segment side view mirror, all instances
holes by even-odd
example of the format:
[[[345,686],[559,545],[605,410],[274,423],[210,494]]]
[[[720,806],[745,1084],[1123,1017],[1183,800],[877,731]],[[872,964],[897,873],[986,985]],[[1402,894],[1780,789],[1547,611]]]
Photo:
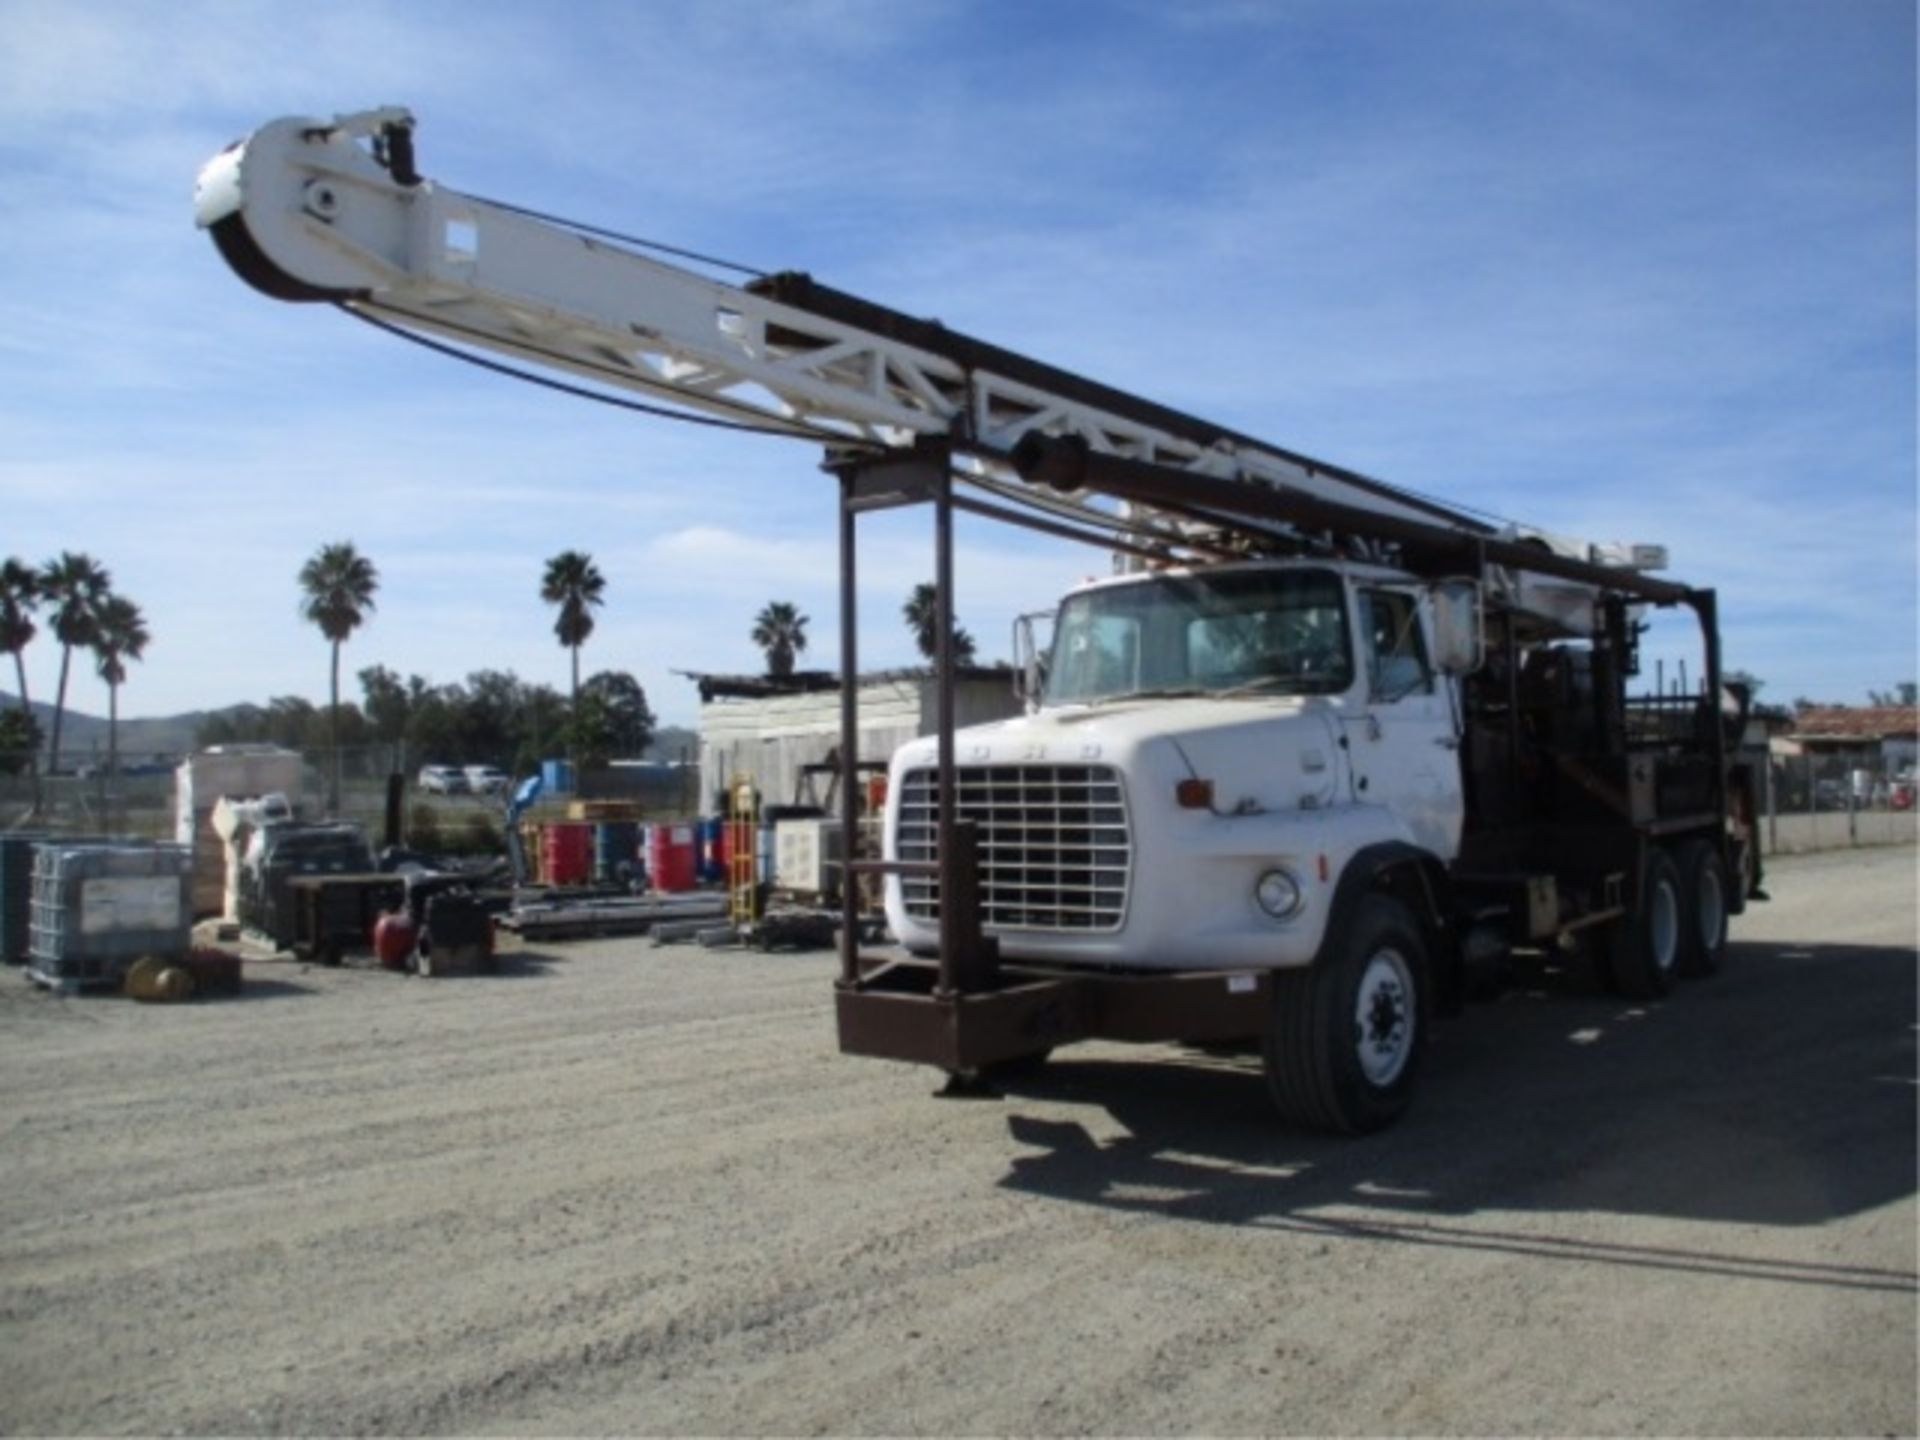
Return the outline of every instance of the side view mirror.
[[[1052,620],[1052,611],[1041,611],[1018,616],[1013,624],[1014,692],[1029,711],[1037,709],[1044,691],[1048,672],[1048,657],[1037,643],[1034,622],[1040,619]]]
[[[1484,611],[1479,584],[1469,579],[1449,579],[1436,582],[1429,589],[1434,641],[1434,663],[1442,673],[1457,676],[1473,673],[1484,664],[1486,651]]]

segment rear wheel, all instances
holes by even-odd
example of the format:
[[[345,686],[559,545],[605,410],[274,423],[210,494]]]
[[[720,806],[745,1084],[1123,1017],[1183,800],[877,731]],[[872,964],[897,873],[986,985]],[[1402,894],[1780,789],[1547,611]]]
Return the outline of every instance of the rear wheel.
[[[1688,908],[1683,901],[1680,875],[1671,857],[1661,849],[1649,849],[1635,908],[1610,924],[1607,956],[1609,975],[1614,990],[1633,999],[1657,999],[1670,991],[1677,970],[1684,937],[1684,922]]]
[[[1422,931],[1406,907],[1386,895],[1364,896],[1350,926],[1331,951],[1311,968],[1281,971],[1275,974],[1273,1015],[1263,1042],[1264,1073],[1275,1107],[1291,1122],[1327,1131],[1358,1134],[1381,1129],[1397,1120],[1411,1100],[1428,1018],[1429,961]]]
[[[1727,869],[1714,844],[1704,839],[1697,839],[1680,846],[1677,858],[1683,904],[1683,932],[1678,960],[1679,974],[1692,977],[1711,975],[1719,969],[1728,943],[1729,889]]]

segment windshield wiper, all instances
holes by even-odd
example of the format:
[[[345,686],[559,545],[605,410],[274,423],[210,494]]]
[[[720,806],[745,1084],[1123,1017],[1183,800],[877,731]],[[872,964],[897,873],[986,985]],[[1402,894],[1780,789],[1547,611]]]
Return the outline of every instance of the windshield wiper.
[[[1090,704],[1102,704],[1150,698],[1180,698],[1204,695],[1212,693],[1196,686],[1162,686],[1096,697],[1086,702]]]
[[[1299,683],[1297,677],[1269,675],[1211,693],[1220,698],[1229,698],[1274,690],[1291,689]]]

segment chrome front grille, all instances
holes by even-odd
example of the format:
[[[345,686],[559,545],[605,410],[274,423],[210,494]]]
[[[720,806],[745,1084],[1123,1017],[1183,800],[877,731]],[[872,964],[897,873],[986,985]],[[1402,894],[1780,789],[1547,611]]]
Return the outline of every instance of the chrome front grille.
[[[979,825],[984,927],[1073,932],[1115,931],[1124,922],[1131,874],[1131,834],[1119,772],[1108,766],[1023,765],[956,768],[957,818]],[[909,861],[936,859],[938,770],[914,769],[904,775],[896,836],[898,859]],[[937,878],[902,877],[904,906],[911,917],[931,922],[938,918],[939,888]]]

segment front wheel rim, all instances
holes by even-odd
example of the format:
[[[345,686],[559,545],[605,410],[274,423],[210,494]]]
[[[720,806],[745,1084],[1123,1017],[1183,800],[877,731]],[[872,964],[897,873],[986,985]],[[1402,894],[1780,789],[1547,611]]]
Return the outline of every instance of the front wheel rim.
[[[1363,1075],[1370,1085],[1383,1088],[1391,1085],[1401,1076],[1411,1058],[1417,1023],[1412,972],[1406,958],[1396,949],[1384,948],[1370,957],[1362,973],[1355,1000],[1354,1017],[1356,1056]]]

